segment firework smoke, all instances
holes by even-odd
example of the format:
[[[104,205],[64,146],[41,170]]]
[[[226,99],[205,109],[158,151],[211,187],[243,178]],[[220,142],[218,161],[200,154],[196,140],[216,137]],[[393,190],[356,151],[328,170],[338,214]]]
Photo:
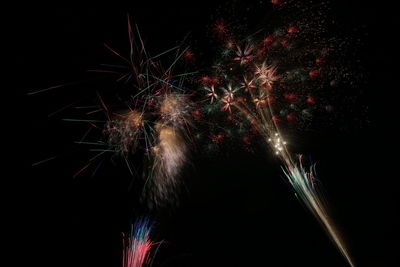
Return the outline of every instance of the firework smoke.
[[[116,69],[105,71],[117,75],[117,80],[121,85],[119,94],[125,97],[122,103],[123,107],[118,107],[118,111],[113,111],[98,94],[98,97],[107,116],[107,122],[103,127],[103,133],[107,138],[107,142],[102,142],[110,147],[100,153],[113,152],[123,158],[132,176],[143,178],[138,184],[144,187],[140,197],[142,202],[146,203],[149,209],[153,209],[175,203],[182,183],[179,175],[188,159],[189,149],[188,142],[190,133],[192,110],[192,103],[183,85],[190,73],[180,73],[175,75],[173,72],[177,66],[180,58],[187,52],[188,48],[181,50],[180,45],[152,57],[145,48],[144,43],[137,28],[133,27],[128,18],[128,29],[130,45],[130,56],[126,58],[106,44],[106,47],[124,63]],[[172,56],[174,51],[175,55],[170,59],[174,62],[164,69],[160,57],[167,54]],[[136,168],[137,162],[132,162],[132,155],[137,159],[142,158],[144,168]],[[104,66],[115,68],[114,64]],[[126,111],[120,112],[121,109]]]
[[[191,106],[187,96],[179,94],[165,94],[160,105],[161,118],[156,124],[154,128],[157,134],[157,142],[152,148],[152,154],[153,162],[146,187],[145,192],[149,207],[158,206],[164,206],[176,202],[182,182],[180,178],[180,174],[183,168],[188,161],[189,148],[186,140],[187,128],[191,123],[190,118]]]
[[[153,205],[160,206],[164,206],[176,200],[176,196],[179,191],[179,187],[182,182],[180,180],[179,174],[187,160],[188,148],[184,139],[179,130],[176,130],[172,127],[160,125],[155,126],[158,133],[158,144],[152,148],[153,164],[152,169],[147,186],[147,190],[149,207],[153,207]]]

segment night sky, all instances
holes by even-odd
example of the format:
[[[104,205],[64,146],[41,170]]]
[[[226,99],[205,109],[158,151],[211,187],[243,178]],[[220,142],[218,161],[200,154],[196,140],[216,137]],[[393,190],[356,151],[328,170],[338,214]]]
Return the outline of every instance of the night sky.
[[[85,149],[72,143],[84,134],[86,128],[61,121],[69,111],[47,118],[49,114],[78,99],[91,96],[100,87],[107,87],[109,83],[100,81],[84,82],[96,76],[86,71],[114,59],[104,47],[103,42],[124,50],[128,42],[126,26],[128,12],[138,25],[150,51],[162,51],[175,45],[189,33],[198,48],[202,48],[208,27],[221,13],[222,1],[199,1],[185,4],[174,1],[165,1],[161,5],[148,0],[140,4],[133,2],[123,5],[112,3],[82,7],[77,5],[17,7],[11,10],[13,15],[11,44],[14,102],[10,101],[10,111],[5,115],[14,117],[16,145],[11,156],[16,165],[10,179],[15,187],[19,204],[13,210],[22,223],[17,232],[24,236],[17,250],[27,242],[38,250],[34,257],[42,264],[82,267],[121,266],[121,232],[128,231],[130,222],[138,212],[129,190],[130,178],[122,163],[108,163],[93,177],[89,173],[73,178],[73,174],[86,162],[89,155]],[[294,266],[321,267],[348,266],[310,212],[299,202],[281,174],[278,161],[261,148],[248,151],[237,146],[210,155],[194,152],[191,159],[192,165],[184,171],[185,187],[179,206],[176,210],[159,214],[154,236],[155,240],[166,240],[156,256],[154,266]],[[362,44],[357,50],[364,79],[356,92],[348,92],[356,98],[345,114],[331,123],[304,131],[297,139],[295,150],[302,151],[317,163],[317,173],[322,181],[331,214],[346,240],[357,266],[399,266],[396,232],[398,207],[395,197],[397,193],[397,126],[395,86],[391,81],[396,76],[389,54],[393,45],[389,38],[393,33],[394,20],[374,6],[353,0],[334,3],[331,15],[338,21],[346,35],[356,28]],[[68,82],[78,82],[74,85],[27,97],[28,92]],[[33,163],[54,156],[54,160],[32,167]]]

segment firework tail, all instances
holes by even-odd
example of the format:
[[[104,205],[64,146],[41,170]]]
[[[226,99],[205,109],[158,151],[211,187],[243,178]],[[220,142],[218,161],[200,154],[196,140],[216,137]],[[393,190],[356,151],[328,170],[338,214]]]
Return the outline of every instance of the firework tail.
[[[302,164],[302,157],[300,154],[298,162],[293,165],[288,165],[283,168],[283,172],[296,192],[298,197],[306,206],[319,221],[327,232],[336,246],[351,266],[355,266],[344,243],[327,212],[326,207],[318,191],[318,188],[315,182],[315,165],[311,166],[309,171],[305,170]]]
[[[144,217],[138,219],[132,227],[128,238],[124,236],[123,241],[123,267],[140,267],[148,265],[151,261],[151,257],[150,252],[153,246],[154,246],[158,243],[152,241],[150,238],[151,230],[152,232],[153,225],[148,218]]]
[[[302,156],[299,156],[299,162],[294,161],[290,153],[286,147],[286,141],[283,140],[280,133],[278,125],[272,120],[267,130],[264,129],[264,133],[268,132],[268,137],[267,141],[275,151],[275,152],[281,159],[285,165],[284,169],[284,173],[300,199],[319,221],[328,234],[328,235],[341,253],[347,261],[349,265],[353,267],[355,266],[346,247],[344,242],[334,224],[327,211],[326,206],[322,200],[317,190],[317,187],[314,182],[315,180],[315,174],[314,167],[311,168],[309,172],[305,171],[302,164]],[[259,109],[259,112],[263,112],[262,121],[263,119],[266,125],[266,118],[272,118],[273,114],[272,106],[269,103],[265,109]],[[272,135],[271,130],[275,132]]]

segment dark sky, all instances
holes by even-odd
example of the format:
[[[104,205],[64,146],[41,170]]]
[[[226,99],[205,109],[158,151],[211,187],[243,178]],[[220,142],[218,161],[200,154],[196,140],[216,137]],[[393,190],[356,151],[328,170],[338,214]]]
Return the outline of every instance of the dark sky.
[[[16,99],[9,113],[15,116],[17,146],[11,156],[17,163],[13,177],[20,202],[13,211],[21,217],[22,226],[18,229],[30,245],[39,248],[36,258],[43,264],[83,267],[120,266],[120,233],[127,230],[133,213],[127,188],[126,170],[115,169],[109,164],[93,178],[88,175],[74,179],[72,175],[88,156],[86,151],[71,144],[84,133],[84,129],[62,122],[62,115],[47,118],[48,114],[82,97],[91,95],[97,86],[106,86],[100,82],[92,83],[84,82],[40,95],[26,96],[29,91],[67,82],[84,80],[91,76],[85,70],[96,67],[109,58],[103,42],[122,48],[127,43],[126,18],[127,12],[139,26],[151,50],[161,51],[173,46],[189,32],[200,48],[207,26],[222,13],[219,8],[222,2],[204,1],[183,4],[176,1],[169,1],[162,4],[149,1],[143,3],[95,5],[89,7],[73,6],[48,6],[18,7],[8,10],[16,15],[10,23],[12,35],[13,81]],[[281,176],[277,161],[260,151],[251,153],[243,150],[233,150],[204,157],[194,154],[192,169],[187,171],[187,192],[182,195],[181,205],[172,214],[160,216],[155,238],[167,240],[156,257],[155,266],[347,266],[342,258],[311,214],[300,204]],[[398,118],[395,114],[395,86],[391,82],[395,74],[390,59],[392,27],[396,25],[389,15],[388,7],[378,9],[361,1],[344,1],[335,3],[332,13],[348,32],[355,27],[366,30],[359,53],[366,74],[360,98],[355,104],[368,106],[368,114],[358,126],[342,128],[333,126],[304,133],[303,141],[308,155],[318,162],[317,171],[322,180],[333,217],[341,229],[358,266],[394,266],[399,264],[395,246],[398,205],[394,199],[397,193],[396,152],[396,130]],[[32,163],[53,156],[58,158],[32,168]],[[353,124],[350,118],[342,124]],[[29,231],[33,236],[27,237]]]

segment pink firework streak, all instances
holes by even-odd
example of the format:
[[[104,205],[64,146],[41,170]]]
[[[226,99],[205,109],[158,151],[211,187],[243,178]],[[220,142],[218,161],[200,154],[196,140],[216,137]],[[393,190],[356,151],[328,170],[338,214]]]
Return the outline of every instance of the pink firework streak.
[[[129,237],[125,238],[125,234],[123,240],[123,267],[138,267],[145,266],[149,265],[152,260],[150,252],[153,246],[162,243],[158,242],[153,242],[150,238],[150,234],[153,226],[148,218],[139,218],[132,227],[132,229]]]

